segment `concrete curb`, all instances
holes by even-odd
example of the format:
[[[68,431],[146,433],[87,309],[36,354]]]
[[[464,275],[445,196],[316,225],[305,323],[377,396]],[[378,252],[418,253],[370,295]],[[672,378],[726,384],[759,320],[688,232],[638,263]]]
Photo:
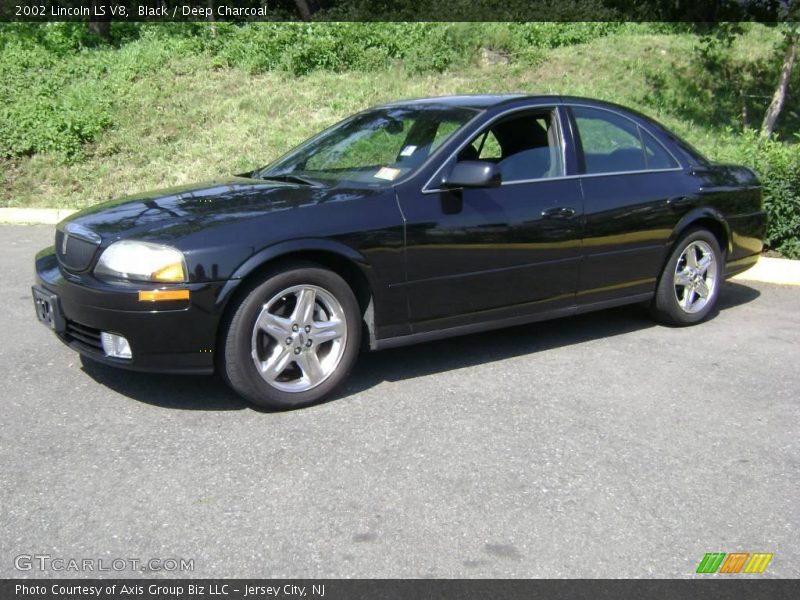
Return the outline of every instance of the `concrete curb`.
[[[0,223],[13,224],[49,224],[54,225],[73,213],[78,212],[74,209],[58,209],[36,208],[0,208]]]
[[[763,282],[784,285],[800,285],[800,260],[793,260],[778,258],[764,257],[762,256],[754,267],[732,278],[734,280]]]
[[[733,280],[746,281],[754,281],[784,285],[800,285],[800,260],[794,260],[765,257],[760,257],[758,263],[750,269],[734,277]],[[9,224],[45,224],[54,225],[77,211],[72,209],[22,208],[0,208],[0,223]]]

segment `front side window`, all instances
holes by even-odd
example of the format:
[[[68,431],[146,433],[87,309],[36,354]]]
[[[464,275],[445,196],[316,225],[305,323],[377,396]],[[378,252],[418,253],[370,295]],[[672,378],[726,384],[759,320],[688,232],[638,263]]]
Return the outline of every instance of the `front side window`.
[[[361,113],[336,125],[310,140],[271,165],[257,172],[255,176],[263,178],[287,178],[332,184],[346,182],[385,185],[413,171],[421,165],[431,153],[478,113],[473,109],[440,105],[431,105],[422,107],[386,107]]]
[[[679,166],[675,160],[653,136],[629,119],[608,111],[584,107],[572,107],[582,147],[586,174],[594,174],[665,169],[675,168]]]
[[[539,109],[514,114],[497,121],[479,134],[459,152],[458,160],[482,160],[494,162],[499,166],[502,182],[509,182],[540,179],[560,176],[564,175],[563,154],[556,113],[554,109]]]

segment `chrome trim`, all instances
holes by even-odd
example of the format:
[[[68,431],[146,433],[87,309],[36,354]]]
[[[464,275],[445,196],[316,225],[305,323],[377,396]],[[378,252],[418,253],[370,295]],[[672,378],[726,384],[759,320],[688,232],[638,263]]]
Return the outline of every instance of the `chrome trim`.
[[[66,235],[64,235],[65,239],[68,237],[74,237],[93,244],[99,245],[102,240],[101,236],[84,226],[74,222],[62,223],[57,224],[57,229]]]
[[[647,174],[680,171],[684,171],[684,167],[676,167],[678,168],[641,170],[631,171],[624,171],[608,173],[589,174],[567,175],[554,177],[520,180],[505,182],[501,182],[500,186],[524,184],[563,180],[590,178],[605,177],[623,175],[628,175]],[[452,191],[452,189],[447,190],[439,188],[429,189],[430,190],[423,189],[421,193],[426,194],[439,193],[447,191]]]

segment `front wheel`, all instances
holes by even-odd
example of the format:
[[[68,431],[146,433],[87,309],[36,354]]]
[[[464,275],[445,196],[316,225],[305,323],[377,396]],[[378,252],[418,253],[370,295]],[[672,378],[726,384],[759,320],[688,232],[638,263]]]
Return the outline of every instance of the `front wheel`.
[[[723,255],[715,236],[705,229],[695,229],[689,231],[676,243],[660,277],[655,297],[651,305],[651,311],[656,319],[671,325],[684,326],[697,323],[705,319],[713,310],[717,302],[723,278]]]
[[[345,379],[354,364],[360,345],[360,312],[352,290],[343,279],[331,271],[306,264],[296,264],[268,275],[263,282],[253,287],[236,308],[225,333],[221,370],[233,389],[253,403],[263,407],[283,409],[308,405],[319,401]]]

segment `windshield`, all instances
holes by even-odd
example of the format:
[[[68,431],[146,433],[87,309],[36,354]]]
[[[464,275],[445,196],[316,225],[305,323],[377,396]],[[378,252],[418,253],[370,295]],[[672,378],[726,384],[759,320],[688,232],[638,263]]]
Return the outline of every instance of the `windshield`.
[[[326,183],[357,182],[378,185],[385,185],[413,171],[421,165],[430,154],[478,112],[473,109],[440,105],[430,105],[422,107],[386,107],[360,113],[336,125],[313,138],[272,164],[254,173],[254,177],[267,179],[274,178],[289,179],[298,182],[322,182]]]

